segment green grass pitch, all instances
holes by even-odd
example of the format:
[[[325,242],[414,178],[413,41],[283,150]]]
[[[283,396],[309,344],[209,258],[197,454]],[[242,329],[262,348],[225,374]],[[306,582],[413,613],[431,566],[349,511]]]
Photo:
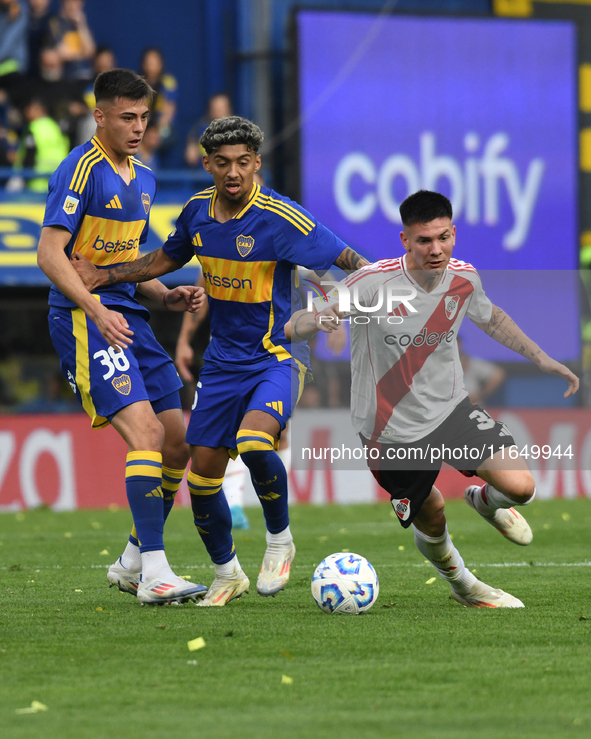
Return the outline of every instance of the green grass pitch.
[[[387,737],[422,739],[542,739],[591,736],[591,500],[537,502],[525,510],[534,531],[534,542],[526,549],[508,543],[460,500],[447,503],[448,526],[465,560],[481,579],[524,600],[525,610],[466,609],[452,600],[442,579],[426,584],[435,573],[414,547],[411,533],[400,528],[386,503],[370,506],[292,508],[292,526],[298,550],[288,589],[275,598],[262,599],[254,587],[264,548],[262,514],[250,509],[252,531],[235,533],[240,560],[252,583],[250,594],[224,608],[197,609],[194,605],[142,608],[133,597],[107,589],[105,571],[124,546],[131,516],[125,511],[82,511],[58,514],[45,510],[0,515],[0,735],[3,739],[204,737],[208,738]],[[380,598],[369,612],[361,616],[327,615],[318,610],[310,594],[311,575],[322,557],[344,549],[363,554],[374,564],[380,579]],[[208,585],[214,575],[186,508],[172,512],[165,532],[168,556],[177,573]],[[207,646],[191,653],[186,642],[201,636]],[[35,700],[48,709],[22,713]]]

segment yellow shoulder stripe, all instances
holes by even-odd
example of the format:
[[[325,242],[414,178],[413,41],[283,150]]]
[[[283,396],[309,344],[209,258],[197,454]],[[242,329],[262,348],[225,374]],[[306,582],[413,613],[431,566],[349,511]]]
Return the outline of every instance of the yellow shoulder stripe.
[[[95,149],[93,157],[87,159],[81,169],[76,182],[73,188],[74,192],[80,193],[83,187],[82,183],[85,183],[88,177],[88,173],[93,166],[104,157],[100,150]]]
[[[88,165],[86,173],[82,182],[78,189],[78,193],[82,193],[85,187],[90,173],[95,164],[105,158],[101,154],[100,158],[92,162]]]
[[[97,150],[94,146],[80,158],[77,165],[75,170],[71,181],[69,187],[72,191],[80,173],[81,168],[83,168],[87,160],[97,154]]]
[[[303,226],[297,221],[289,216],[284,212],[278,209],[273,207],[268,203],[262,203],[257,199],[254,204],[263,209],[265,209],[275,213],[279,215],[291,223],[299,230],[305,235],[309,235],[311,229]]]
[[[265,195],[261,193],[260,197],[263,198],[274,206],[284,211],[297,219],[305,226],[311,229],[315,226],[314,222],[312,221],[294,207],[280,200]]]
[[[151,168],[146,165],[139,160],[134,157],[130,157],[131,162],[135,165],[138,165],[152,172]]]

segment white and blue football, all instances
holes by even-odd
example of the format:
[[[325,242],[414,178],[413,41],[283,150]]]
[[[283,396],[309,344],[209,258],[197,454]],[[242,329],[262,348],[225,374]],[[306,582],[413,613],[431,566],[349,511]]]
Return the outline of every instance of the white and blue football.
[[[366,559],[358,554],[342,552],[329,555],[319,564],[314,573],[311,584],[312,596],[321,610],[327,613],[341,613],[358,614],[367,611],[377,599],[379,592],[379,583],[377,575],[371,563]]]

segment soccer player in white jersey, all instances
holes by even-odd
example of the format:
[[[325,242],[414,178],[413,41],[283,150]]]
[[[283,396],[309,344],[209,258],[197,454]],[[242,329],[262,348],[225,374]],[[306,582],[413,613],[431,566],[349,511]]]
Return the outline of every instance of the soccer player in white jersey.
[[[579,379],[565,366],[551,358],[520,330],[502,309],[492,304],[485,294],[474,266],[451,258],[457,230],[452,223],[452,206],[447,198],[435,192],[420,191],[408,197],[399,207],[404,230],[399,234],[406,254],[398,258],[381,260],[350,275],[341,284],[348,288],[351,299],[352,385],[352,423],[364,445],[378,460],[369,463],[377,482],[391,495],[392,505],[403,527],[413,526],[416,546],[450,585],[453,598],[467,607],[524,607],[520,599],[480,582],[467,568],[447,532],[443,497],[434,484],[442,463],[438,455],[466,476],[478,475],[487,484],[469,486],[464,493],[465,501],[509,540],[521,546],[532,541],[531,529],[522,515],[513,508],[531,503],[535,495],[535,481],[523,458],[509,459],[506,449],[516,444],[505,425],[494,421],[480,406],[471,403],[462,381],[462,370],[457,345],[458,330],[465,315],[488,335],[536,364],[542,371],[563,377],[568,383],[565,398],[577,392]],[[317,327],[330,332],[345,313],[339,311],[339,287],[329,293],[329,305],[316,316]],[[294,323],[295,331],[303,338],[308,320]]]

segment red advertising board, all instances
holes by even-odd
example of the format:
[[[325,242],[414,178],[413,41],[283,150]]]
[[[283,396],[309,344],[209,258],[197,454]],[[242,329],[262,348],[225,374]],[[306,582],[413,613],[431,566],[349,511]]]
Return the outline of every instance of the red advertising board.
[[[126,506],[124,478],[126,446],[112,427],[93,432],[85,414],[61,415],[0,416],[0,512],[48,505],[57,510],[73,510],[77,508],[101,508],[114,504]],[[497,409],[493,415],[507,423],[521,448],[550,447],[552,454],[549,460],[530,460],[540,499],[556,497],[591,497],[591,411],[582,409],[542,410]],[[292,503],[368,502],[386,498],[368,473],[362,483],[342,497],[349,475],[329,469],[293,470],[290,475],[290,492]],[[467,482],[454,471],[444,469],[436,483],[446,497],[460,497]],[[331,413],[324,411],[318,416],[323,437],[330,445]],[[179,504],[188,504],[188,495],[184,484],[179,497]],[[554,453],[559,448],[563,452],[570,448],[573,455],[557,457]],[[253,496],[247,497],[247,503],[255,502]]]

